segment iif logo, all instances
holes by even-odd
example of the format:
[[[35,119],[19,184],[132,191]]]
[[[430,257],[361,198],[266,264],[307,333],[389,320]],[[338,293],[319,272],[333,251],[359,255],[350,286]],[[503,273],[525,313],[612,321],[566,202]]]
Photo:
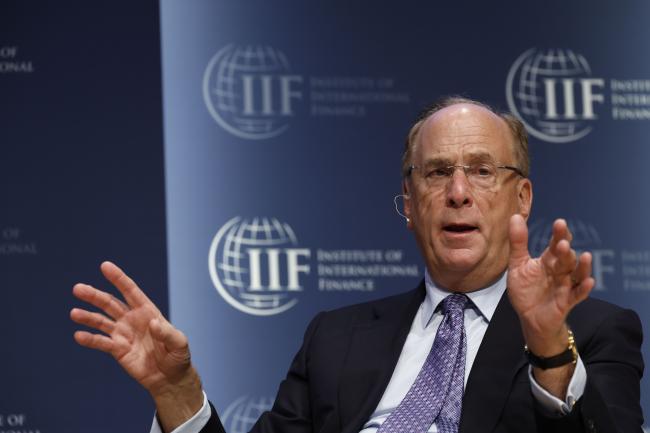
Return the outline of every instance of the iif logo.
[[[227,131],[238,137],[246,139],[266,139],[279,135],[288,128],[290,118],[295,115],[295,103],[302,98],[302,76],[291,73],[289,63],[284,53],[277,49],[267,46],[243,46],[228,45],[217,52],[209,62],[204,73],[203,86],[203,95],[207,109],[218,124]]]
[[[214,237],[209,250],[209,270],[214,286],[222,297],[233,307],[248,314],[263,316],[278,314],[288,310],[298,302],[297,296],[303,289],[300,278],[310,272],[310,266],[304,262],[309,259],[311,254],[309,249],[299,248],[295,234],[289,225],[274,218],[256,218],[249,220],[235,217],[222,226]]]
[[[575,141],[587,135],[592,129],[592,123],[597,117],[597,108],[605,102],[603,92],[605,85],[605,79],[591,77],[591,70],[585,58],[581,55],[565,49],[551,49],[544,51],[530,48],[514,62],[508,74],[506,85],[506,95],[510,110],[524,122],[530,134],[545,141],[560,143]]]

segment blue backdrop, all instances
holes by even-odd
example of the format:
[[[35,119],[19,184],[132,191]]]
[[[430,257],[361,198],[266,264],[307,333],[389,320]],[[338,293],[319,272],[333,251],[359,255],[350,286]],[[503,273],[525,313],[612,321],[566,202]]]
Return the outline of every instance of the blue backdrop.
[[[146,430],[151,423],[153,408],[147,393],[116,368],[113,358],[79,347],[71,337],[77,326],[68,319],[69,309],[80,304],[72,299],[72,285],[81,280],[108,289],[99,272],[99,262],[111,258],[129,269],[163,311],[167,311],[167,289],[158,3],[153,1],[101,4],[82,2],[49,2],[11,1],[0,4],[0,147],[3,159],[0,174],[0,284],[2,295],[0,366],[0,431],[53,433],[58,432],[133,432]]]
[[[440,95],[462,93],[520,114],[530,129],[535,195],[530,247],[538,254],[548,240],[551,222],[562,215],[575,233],[577,248],[593,250],[598,287],[593,295],[635,308],[642,314],[647,307],[649,238],[645,222],[650,209],[642,198],[649,178],[646,170],[650,65],[643,54],[649,34],[642,18],[649,7],[638,3],[599,9],[587,4],[529,4],[523,12],[521,2],[437,4],[320,3],[216,2],[162,2],[161,18],[170,288],[170,312],[175,324],[188,332],[208,394],[225,416],[227,430],[242,432],[271,400],[310,318],[318,311],[403,291],[416,285],[423,272],[413,240],[391,204],[400,187],[400,155],[406,131],[420,109]]]
[[[592,295],[635,309],[645,323],[650,285],[650,207],[647,202],[650,118],[650,81],[648,4],[642,1],[596,5],[591,2],[480,2],[434,3],[207,1],[190,0],[102,5],[5,3],[0,18],[0,76],[3,164],[0,187],[5,203],[0,221],[0,273],[6,308],[0,319],[5,338],[2,360],[5,386],[0,401],[0,431],[18,427],[45,432],[146,431],[153,409],[147,395],[128,379],[109,357],[74,346],[67,310],[74,304],[69,293],[75,281],[102,284],[97,264],[109,258],[124,266],[161,307],[188,336],[206,388],[231,433],[245,431],[260,411],[269,406],[310,319],[316,312],[408,290],[417,284],[424,270],[413,239],[394,209],[393,197],[400,192],[400,160],[405,134],[420,109],[443,94],[463,94],[519,114],[530,130],[534,193],[530,246],[536,254],[545,246],[553,218],[566,217],[578,248],[593,251],[598,286]],[[648,383],[643,380],[642,407],[650,407]]]

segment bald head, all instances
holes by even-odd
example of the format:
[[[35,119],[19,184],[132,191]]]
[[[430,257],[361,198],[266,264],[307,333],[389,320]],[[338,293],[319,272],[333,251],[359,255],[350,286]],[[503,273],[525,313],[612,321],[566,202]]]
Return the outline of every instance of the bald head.
[[[423,112],[410,130],[406,141],[402,159],[402,177],[407,177],[415,148],[418,146],[418,141],[421,135],[420,133],[425,125],[430,125],[442,116],[456,116],[461,120],[463,114],[477,113],[476,119],[480,118],[501,124],[506,134],[503,138],[510,143],[513,156],[513,161],[525,176],[529,175],[530,167],[527,134],[523,123],[511,114],[498,112],[486,104],[471,99],[455,97],[448,97],[435,104]],[[469,131],[457,131],[457,134],[472,133]],[[448,125],[454,125],[451,121]]]

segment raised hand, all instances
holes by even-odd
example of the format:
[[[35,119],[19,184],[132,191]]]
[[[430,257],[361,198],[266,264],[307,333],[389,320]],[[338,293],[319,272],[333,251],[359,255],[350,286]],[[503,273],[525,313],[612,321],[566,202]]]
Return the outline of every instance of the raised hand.
[[[519,215],[514,215],[510,221],[510,256],[508,278],[508,293],[512,304],[531,337],[551,336],[555,333],[562,332],[566,317],[573,307],[587,297],[595,282],[591,275],[591,253],[582,253],[578,259],[570,244],[572,237],[565,221],[560,218],[553,223],[552,237],[548,246],[539,258],[531,258],[528,251],[528,231],[524,219]]]
[[[113,263],[105,262],[101,265],[102,274],[120,291],[124,298],[125,303],[107,293],[85,284],[76,284],[73,289],[73,295],[101,310],[104,314],[77,308],[71,309],[70,318],[77,323],[93,328],[102,334],[83,331],[75,331],[74,338],[80,345],[111,354],[124,369],[130,375],[151,393],[158,409],[158,416],[164,429],[169,432],[193,415],[202,406],[203,396],[199,378],[191,363],[188,341],[184,334],[172,326],[132,279]]]
[[[568,335],[566,318],[572,308],[587,297],[596,282],[591,276],[591,253],[582,253],[579,258],[570,245],[572,237],[565,221],[560,218],[553,223],[552,237],[548,246],[539,258],[531,258],[528,249],[528,231],[524,218],[520,215],[511,216],[509,229],[510,243],[510,255],[508,273],[508,295],[513,306],[519,317],[523,335],[529,350],[538,356],[547,357],[558,355],[567,349]],[[574,364],[568,364],[561,367],[545,370],[534,368],[533,373],[538,384],[560,399],[564,399],[574,368]]]

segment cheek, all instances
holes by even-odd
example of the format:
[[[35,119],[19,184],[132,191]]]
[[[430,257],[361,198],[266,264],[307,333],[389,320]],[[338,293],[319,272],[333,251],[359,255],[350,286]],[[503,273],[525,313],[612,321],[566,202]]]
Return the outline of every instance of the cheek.
[[[493,198],[485,201],[479,207],[481,214],[481,218],[484,222],[483,232],[485,236],[493,242],[498,242],[502,240],[508,241],[509,221],[510,217],[518,211],[518,201],[512,200],[512,196],[505,194],[495,194]]]
[[[436,210],[442,209],[442,206],[438,205],[434,195],[429,193],[422,194],[412,197],[411,208],[412,213],[411,215],[414,226],[413,227],[416,236],[421,246],[427,249],[438,243],[440,237],[435,234],[436,218],[437,220]]]
[[[435,217],[434,212],[435,214],[436,209],[441,209],[444,204],[439,202],[439,197],[437,197],[435,193],[427,192],[423,193],[419,193],[415,198],[413,202],[415,212],[421,219],[425,220],[430,220]]]

